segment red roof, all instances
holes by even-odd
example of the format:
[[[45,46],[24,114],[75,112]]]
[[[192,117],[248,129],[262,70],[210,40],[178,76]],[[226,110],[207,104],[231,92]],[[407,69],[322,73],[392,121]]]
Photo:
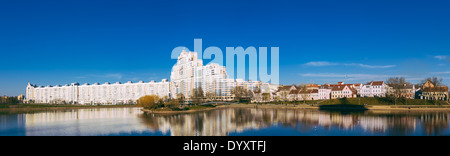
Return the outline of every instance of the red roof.
[[[297,94],[298,92],[298,90],[292,90],[288,93],[291,94]]]
[[[368,85],[375,86],[379,86],[384,84],[384,81],[372,81],[366,84]]]
[[[333,85],[332,91],[341,91],[347,86],[345,85],[335,85],[334,87]]]

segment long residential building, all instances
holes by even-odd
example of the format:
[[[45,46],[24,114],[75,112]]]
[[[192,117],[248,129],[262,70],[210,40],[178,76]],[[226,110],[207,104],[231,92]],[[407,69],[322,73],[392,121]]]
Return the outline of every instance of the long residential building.
[[[137,83],[128,82],[123,84],[119,82],[112,84],[107,82],[103,84],[95,83],[91,85],[86,83],[82,85],[75,83],[69,84],[62,86],[58,85],[54,86],[38,86],[28,83],[26,96],[28,102],[39,103],[54,103],[61,104],[61,103],[72,104],[132,104],[136,102],[136,100],[145,95],[150,95],[154,94],[160,97],[169,97],[169,83],[167,79],[164,79],[160,82],[153,81],[146,83],[141,81]]]

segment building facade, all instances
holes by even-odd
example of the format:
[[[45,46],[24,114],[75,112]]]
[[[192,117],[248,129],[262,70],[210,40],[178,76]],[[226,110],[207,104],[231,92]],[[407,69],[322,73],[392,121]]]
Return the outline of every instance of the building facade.
[[[332,89],[331,90],[331,99],[348,98],[352,98],[356,97],[356,95],[353,89],[348,86],[350,85],[334,85]]]
[[[173,66],[170,79],[170,91],[174,98],[180,98],[177,96],[183,96],[188,102],[193,94],[194,89],[201,87],[204,95],[211,93],[215,95],[215,100],[228,101],[235,99],[231,92],[233,88],[240,86],[248,90],[253,92],[261,89],[261,93],[269,93],[271,88],[270,83],[263,83],[260,81],[245,81],[242,79],[233,79],[229,78],[226,72],[226,67],[222,66],[218,64],[214,63],[203,65],[203,61],[199,59],[196,52],[188,52],[183,50],[178,58],[177,63]]]
[[[67,84],[63,86],[58,85],[56,86],[38,86],[28,83],[26,94],[27,102],[36,103],[72,104],[94,105],[101,104],[105,105],[109,104],[113,105],[118,104],[134,104],[136,100],[145,95],[150,95],[154,94],[160,97],[170,97],[169,88],[169,83],[167,79],[164,79],[160,82],[153,81],[146,83],[142,81],[137,83],[129,82],[122,84],[119,82],[111,84],[107,82],[103,84],[95,83],[91,85],[86,83],[86,84],[81,85],[77,83]]]
[[[423,88],[422,93],[420,96],[421,99],[434,100],[449,100],[449,91],[447,86],[435,86],[431,81],[427,81],[424,85]]]
[[[27,102],[40,103],[51,103],[82,104],[133,104],[141,97],[147,95],[157,95],[162,98],[180,98],[177,96],[184,96],[185,100],[189,101],[195,89],[202,88],[204,96],[214,94],[214,100],[223,101],[229,101],[235,99],[231,92],[233,88],[240,86],[252,92],[257,91],[262,94],[267,93],[271,94],[275,87],[268,83],[263,83],[259,81],[245,81],[241,79],[229,79],[225,67],[215,63],[204,65],[202,60],[197,58],[197,52],[188,52],[183,50],[178,58],[177,62],[172,69],[170,80],[164,79],[160,82],[153,81],[146,83],[142,81],[135,83],[130,81],[123,84],[119,82],[112,84],[107,82],[103,84],[95,83],[91,85],[86,83],[82,85],[75,83],[69,85],[59,86],[45,86],[47,87],[33,85],[29,83],[26,89],[26,94]]]
[[[385,97],[388,89],[388,86],[383,82],[385,81],[372,81],[366,84],[361,87],[359,93],[361,97]]]

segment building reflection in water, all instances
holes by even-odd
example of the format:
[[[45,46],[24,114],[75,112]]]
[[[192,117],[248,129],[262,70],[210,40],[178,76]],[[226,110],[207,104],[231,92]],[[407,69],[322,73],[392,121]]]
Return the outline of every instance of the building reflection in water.
[[[142,113],[140,116],[146,126],[153,130],[159,130],[165,133],[169,133],[173,136],[226,136],[232,133],[240,133],[247,130],[256,130],[276,126],[289,127],[299,132],[298,135],[312,135],[311,133],[315,128],[320,127],[325,130],[332,131],[338,130],[343,131],[362,131],[358,134],[369,135],[375,134],[386,135],[439,135],[448,131],[449,125],[449,112],[398,112],[372,111],[352,112],[311,110],[289,109],[267,109],[245,108],[224,108],[217,110],[187,114],[161,115],[149,114]],[[423,131],[417,132],[418,126],[423,127]]]
[[[26,120],[25,127],[26,135],[30,136],[39,135],[50,136],[69,135],[73,135],[77,136],[82,135],[108,135],[121,133],[138,132],[149,130],[139,122],[138,115],[142,113],[140,108],[101,108],[99,109],[84,109],[62,110],[31,113],[24,114]]]
[[[162,115],[142,113],[141,108],[103,108],[99,109],[82,109],[50,111],[31,113],[0,113],[0,135],[161,135],[184,136],[206,136],[249,135],[450,135],[449,124],[449,112],[420,112],[364,111],[358,112],[332,111],[305,109],[275,109],[241,108],[220,108],[215,110],[184,114]]]

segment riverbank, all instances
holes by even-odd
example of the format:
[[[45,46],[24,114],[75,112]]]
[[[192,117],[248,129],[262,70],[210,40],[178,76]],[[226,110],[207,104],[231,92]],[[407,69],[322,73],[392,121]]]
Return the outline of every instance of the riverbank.
[[[407,111],[450,111],[450,105],[440,105],[442,106],[436,105],[370,105],[366,106],[362,105],[344,104],[319,105],[297,104],[298,105],[290,104],[232,104],[228,105],[223,105],[218,107],[241,108],[270,108],[293,109],[308,109],[331,110],[384,110]]]
[[[2,104],[4,105],[0,105],[0,111],[5,112],[28,112],[39,111],[58,110],[79,109],[87,109],[106,108],[114,108],[135,107],[140,107],[136,105],[64,105],[44,104],[16,104],[12,105]]]
[[[186,110],[173,110],[165,108],[156,110],[142,109],[144,112],[156,114],[173,114],[190,113],[202,111],[208,111],[220,108],[267,108],[290,109],[307,109],[330,110],[380,110],[403,111],[450,111],[450,105],[366,105],[344,104],[313,104],[315,105],[307,104],[244,104],[240,104],[218,105],[213,107],[209,106],[191,106]],[[55,110],[85,109],[108,108],[140,107],[136,105],[63,105],[41,104],[16,104],[14,105],[0,105],[0,112],[33,112]]]
[[[141,110],[147,113],[158,114],[177,114],[190,113],[202,111],[206,111],[213,110],[218,108],[222,108],[222,104],[221,106],[212,105],[208,105],[210,106],[190,106],[183,108],[186,110],[173,110],[166,108],[159,108],[155,110],[147,109],[143,109]]]

